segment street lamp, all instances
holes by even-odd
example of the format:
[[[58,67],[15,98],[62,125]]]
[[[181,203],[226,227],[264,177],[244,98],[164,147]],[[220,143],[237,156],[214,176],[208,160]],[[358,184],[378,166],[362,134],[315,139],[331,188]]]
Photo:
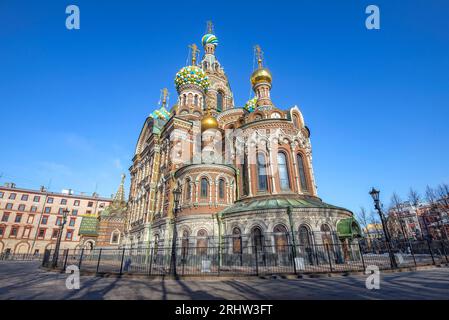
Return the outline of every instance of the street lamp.
[[[395,257],[392,252],[390,241],[390,237],[386,226],[386,222],[385,217],[382,211],[382,209],[379,198],[380,191],[375,189],[374,186],[371,191],[369,193],[372,197],[374,201],[374,205],[376,210],[377,210],[380,217],[385,237],[388,249],[391,262],[393,268],[397,268],[397,264],[395,258]]]
[[[66,208],[63,211],[63,218],[58,235],[58,236],[55,248],[55,252],[53,256],[52,266],[56,268],[59,256],[60,244],[61,242],[64,225],[66,224],[67,220],[67,215],[68,215],[70,211]]]
[[[177,277],[176,266],[176,255],[177,233],[176,224],[177,214],[179,207],[179,203],[181,195],[181,191],[179,187],[176,187],[173,191],[174,202],[173,211],[173,227],[172,244],[171,263],[170,268],[170,272],[175,278]]]

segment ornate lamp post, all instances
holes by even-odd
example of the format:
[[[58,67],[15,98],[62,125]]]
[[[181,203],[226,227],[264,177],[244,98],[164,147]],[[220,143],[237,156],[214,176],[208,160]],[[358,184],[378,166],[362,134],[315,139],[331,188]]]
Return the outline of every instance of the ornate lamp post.
[[[61,242],[64,225],[66,224],[67,220],[67,216],[69,212],[69,211],[66,207],[63,211],[63,218],[58,235],[58,236],[55,248],[55,252],[53,256],[52,266],[56,268],[59,256],[60,244]]]
[[[176,266],[176,255],[177,249],[176,251],[177,239],[177,230],[176,225],[177,213],[179,208],[179,204],[181,193],[180,187],[176,187],[173,191],[174,200],[173,215],[173,224],[172,245],[171,259],[170,270],[170,274],[174,276],[175,278],[177,277]]]
[[[376,210],[377,210],[380,217],[388,249],[392,267],[397,269],[397,265],[396,260],[391,248],[390,238],[386,225],[386,220],[384,215],[382,211],[382,209],[379,198],[380,191],[375,189],[374,186],[371,191],[369,193],[372,197],[374,201],[374,205]]]

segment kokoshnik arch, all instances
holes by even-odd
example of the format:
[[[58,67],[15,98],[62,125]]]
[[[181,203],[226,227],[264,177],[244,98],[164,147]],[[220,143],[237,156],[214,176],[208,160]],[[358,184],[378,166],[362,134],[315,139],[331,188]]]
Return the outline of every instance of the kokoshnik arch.
[[[346,209],[327,204],[318,197],[313,170],[310,132],[297,105],[286,110],[275,105],[271,98],[272,74],[263,64],[263,55],[260,47],[254,48],[259,65],[249,78],[255,95],[242,107],[235,106],[233,94],[227,77],[215,54],[219,42],[210,23],[207,32],[202,38],[204,53],[201,61],[197,62],[198,48],[194,45],[190,46],[192,55],[191,63],[180,70],[175,77],[175,85],[178,95],[176,103],[170,108],[168,104],[168,91],[164,88],[161,106],[146,119],[140,134],[130,170],[131,182],[124,246],[133,247],[148,247],[163,241],[163,245],[169,246],[171,241],[174,205],[173,188],[180,188],[182,192],[176,221],[179,238],[201,242],[201,247],[218,244],[207,243],[228,236],[249,235],[246,245],[257,245],[258,238],[267,235],[295,235],[282,237],[273,237],[273,241],[291,242],[307,245],[314,243],[347,244],[360,235],[360,229],[351,212]]]

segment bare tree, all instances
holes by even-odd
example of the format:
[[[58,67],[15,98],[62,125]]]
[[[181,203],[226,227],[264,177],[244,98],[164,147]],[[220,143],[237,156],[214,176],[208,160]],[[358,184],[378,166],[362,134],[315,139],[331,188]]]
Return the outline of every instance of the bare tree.
[[[430,206],[434,206],[436,202],[437,198],[436,192],[435,189],[434,189],[428,185],[426,186],[425,197],[426,201],[428,202]]]
[[[391,198],[391,203],[388,216],[387,223],[390,233],[396,237],[397,237],[401,232],[405,238],[405,235],[401,224],[402,206],[402,201],[398,194],[394,191]]]
[[[421,196],[420,195],[415,189],[411,188],[410,188],[408,196],[408,199],[411,204],[416,207],[420,204],[421,200]]]
[[[362,206],[361,208],[360,206],[360,210],[357,214],[357,220],[362,224],[362,228],[367,231],[367,227],[369,223],[368,220],[368,215],[365,208]]]

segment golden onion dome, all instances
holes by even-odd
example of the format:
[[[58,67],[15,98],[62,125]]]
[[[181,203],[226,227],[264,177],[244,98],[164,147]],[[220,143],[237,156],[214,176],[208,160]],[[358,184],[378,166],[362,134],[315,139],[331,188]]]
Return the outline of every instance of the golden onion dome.
[[[265,82],[269,83],[271,86],[272,81],[272,77],[271,73],[268,69],[264,68],[259,68],[253,72],[251,76],[251,82],[252,86],[256,86],[254,85]]]
[[[204,116],[201,121],[201,130],[202,132],[207,130],[210,129],[218,129],[218,123],[216,119],[212,115],[208,114]]]

